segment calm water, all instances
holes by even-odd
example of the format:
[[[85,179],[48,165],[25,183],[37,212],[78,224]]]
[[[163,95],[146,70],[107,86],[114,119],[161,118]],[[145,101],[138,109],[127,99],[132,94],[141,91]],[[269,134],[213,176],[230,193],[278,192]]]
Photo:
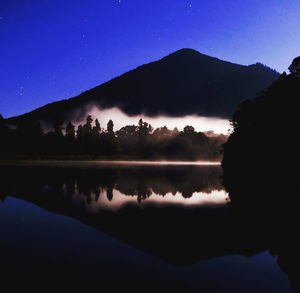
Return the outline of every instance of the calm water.
[[[120,286],[124,289],[165,292],[291,292],[288,277],[280,268],[275,257],[270,254],[257,238],[254,242],[252,233],[246,233],[240,237],[240,229],[232,217],[228,208],[228,196],[221,184],[221,169],[219,165],[158,164],[100,164],[96,162],[64,163],[50,162],[46,164],[36,163],[32,167],[25,163],[1,167],[0,208],[0,232],[1,276],[11,285],[18,281],[22,282],[22,286],[38,287],[40,283],[44,286],[65,286],[70,289],[82,286],[86,289],[96,285],[101,289],[108,288],[114,292]]]

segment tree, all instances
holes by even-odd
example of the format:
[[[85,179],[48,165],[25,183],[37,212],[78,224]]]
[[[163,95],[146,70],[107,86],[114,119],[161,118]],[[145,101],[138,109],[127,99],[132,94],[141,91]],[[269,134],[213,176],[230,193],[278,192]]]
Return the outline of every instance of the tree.
[[[0,142],[1,140],[0,147],[0,153],[1,151],[0,155],[3,152],[6,147],[5,147],[7,143],[7,137],[6,128],[4,123],[4,119],[2,115],[0,113]]]
[[[43,139],[43,130],[39,121],[35,119],[25,119],[20,121],[19,121],[17,125],[16,135],[15,146],[12,145],[11,147],[15,148],[15,151],[20,154],[29,154],[27,153],[33,154],[37,154],[43,151],[43,147],[42,143]]]
[[[84,137],[85,136],[87,136],[91,134],[92,130],[92,124],[93,120],[91,115],[88,115],[86,118],[86,125],[85,123],[82,129]]]
[[[97,118],[95,121],[95,126],[93,128],[93,134],[96,135],[100,134],[101,129],[100,124]]]
[[[83,135],[83,126],[81,124],[78,126],[77,133],[77,139],[80,140],[82,139]]]
[[[17,126],[18,131],[20,135],[28,138],[35,137],[41,137],[43,134],[43,130],[39,121],[38,120],[30,119],[26,119],[26,120],[19,122]]]
[[[62,126],[63,122],[61,118],[57,116],[55,117],[54,118],[53,124],[54,132],[58,137],[62,137],[63,136],[62,132],[63,128]]]
[[[153,127],[149,124],[147,122],[143,122],[142,118],[140,119],[138,124],[139,124],[138,128],[139,132],[139,136],[141,139],[145,139],[153,130]]]
[[[188,135],[196,133],[195,132],[195,128],[192,126],[185,126],[183,132],[183,133]]]
[[[112,120],[108,120],[110,121],[107,123],[107,130],[108,134],[114,135],[114,124]]]
[[[121,128],[121,129],[116,132],[118,138],[121,139],[130,139],[137,138],[138,136],[138,126],[134,125],[128,125]]]
[[[115,155],[120,152],[120,144],[119,139],[115,136],[114,129],[114,125],[112,120],[108,120],[110,121],[107,124],[107,133],[104,133],[103,136],[103,147],[105,151],[105,154],[110,155]]]
[[[139,128],[140,130],[143,126],[143,121],[141,117],[138,123]]]
[[[1,131],[5,128],[4,125],[4,119],[2,115],[0,113],[0,131]]]
[[[93,120],[91,115],[88,115],[86,119],[86,123],[90,125],[92,124]]]
[[[288,68],[291,74],[293,75],[300,76],[300,56],[296,58],[295,58],[292,63],[289,67],[290,68]]]
[[[66,127],[66,138],[70,139],[71,140],[75,140],[75,126],[70,122],[69,122]]]

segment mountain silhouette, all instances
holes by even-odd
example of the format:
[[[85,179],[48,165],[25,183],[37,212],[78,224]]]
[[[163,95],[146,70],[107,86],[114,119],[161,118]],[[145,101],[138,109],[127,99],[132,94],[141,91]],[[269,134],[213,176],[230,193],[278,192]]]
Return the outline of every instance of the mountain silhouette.
[[[248,66],[239,65],[208,56],[191,49],[181,49],[157,61],[143,65],[73,98],[49,104],[26,114],[8,119],[10,123],[20,122],[28,118],[52,123],[54,119],[78,121],[84,117],[92,105],[102,108],[118,107],[126,113],[131,115],[144,113],[150,116],[155,116],[161,114],[172,116],[182,116],[190,114],[195,114],[203,116],[230,118],[238,104],[243,100],[254,97],[259,91],[264,90],[274,81],[278,78],[279,74],[275,71],[259,63]]]

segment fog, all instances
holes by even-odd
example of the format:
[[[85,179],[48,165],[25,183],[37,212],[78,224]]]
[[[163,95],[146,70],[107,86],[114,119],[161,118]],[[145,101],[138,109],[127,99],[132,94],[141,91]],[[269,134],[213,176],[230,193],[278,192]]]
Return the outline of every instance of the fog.
[[[140,118],[147,122],[151,124],[153,128],[157,128],[161,127],[166,126],[170,129],[174,129],[176,126],[179,130],[183,130],[186,125],[190,125],[194,127],[196,131],[207,131],[211,130],[216,133],[223,134],[227,134],[230,128],[230,124],[228,120],[219,118],[203,117],[195,115],[190,115],[179,117],[172,117],[163,115],[155,117],[150,117],[144,114],[138,115],[130,116],[126,114],[117,108],[104,109],[100,109],[94,106],[87,114],[92,115],[93,119],[98,119],[102,128],[106,128],[107,123],[111,119],[114,123],[114,129],[117,130],[126,125],[137,125]],[[80,122],[85,124],[85,119]]]

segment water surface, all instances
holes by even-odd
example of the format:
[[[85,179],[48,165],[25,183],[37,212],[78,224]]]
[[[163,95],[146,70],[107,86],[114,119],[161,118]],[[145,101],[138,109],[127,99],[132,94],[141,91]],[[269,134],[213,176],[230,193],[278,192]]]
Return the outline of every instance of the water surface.
[[[276,261],[261,242],[253,236],[253,231],[241,234],[240,228],[234,220],[228,208],[228,196],[223,187],[221,179],[222,173],[219,165],[211,164],[142,164],[74,162],[20,163],[14,162],[1,167],[2,177],[0,191],[0,231],[1,235],[0,248],[2,263],[1,273],[6,279],[23,278],[27,286],[35,286],[41,280],[47,284],[63,284],[70,288],[82,285],[87,288],[96,284],[103,288],[114,290],[121,285],[123,289],[138,290],[144,289],[161,291],[187,292],[291,292],[287,275],[281,270]]]

